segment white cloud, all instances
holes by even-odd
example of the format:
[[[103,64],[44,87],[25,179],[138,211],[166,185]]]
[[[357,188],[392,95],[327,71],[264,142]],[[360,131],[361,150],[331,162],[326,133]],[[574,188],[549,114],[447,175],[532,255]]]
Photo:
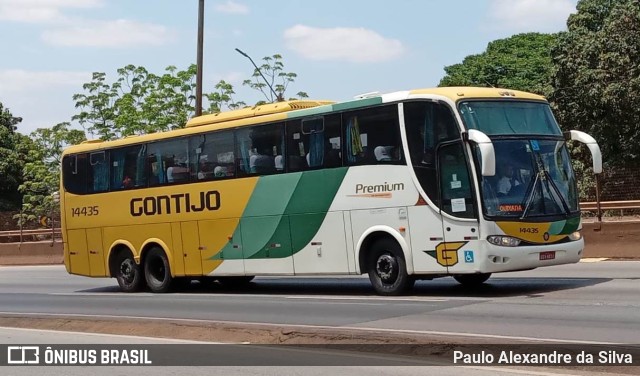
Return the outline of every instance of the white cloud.
[[[313,60],[323,60],[346,61],[358,63],[389,61],[397,58],[405,52],[405,48],[399,40],[386,38],[371,30],[363,28],[315,28],[303,25],[296,25],[284,31],[284,37],[287,47],[307,58]]]
[[[219,3],[214,5],[214,10],[221,13],[234,14],[249,14],[249,8],[245,5],[229,0],[224,3]]]
[[[16,69],[10,69],[8,70],[0,70],[0,95],[39,91],[54,87],[67,86],[76,86],[80,88],[82,84],[91,81],[92,73],[88,72],[60,71],[31,71]]]
[[[489,9],[489,15],[492,28],[507,29],[512,32],[553,32],[565,29],[568,16],[576,10],[576,0],[492,0]]]
[[[175,39],[175,34],[164,26],[147,23],[141,23],[134,21],[120,19],[122,20],[104,21],[97,21],[75,26],[48,30],[43,32],[42,39],[49,44],[59,46],[105,47],[110,48],[123,48],[148,45],[157,46],[163,45]]]
[[[0,0],[0,20],[20,22],[37,23],[58,22],[67,20],[62,11],[67,8],[94,8],[103,6],[104,0]]]

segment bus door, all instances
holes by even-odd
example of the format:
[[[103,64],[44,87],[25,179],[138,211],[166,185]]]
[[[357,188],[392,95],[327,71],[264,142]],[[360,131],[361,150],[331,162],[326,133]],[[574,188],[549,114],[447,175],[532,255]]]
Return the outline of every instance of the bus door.
[[[437,149],[438,161],[438,169],[440,192],[440,207],[444,237],[444,241],[436,250],[437,259],[440,264],[447,267],[449,274],[458,270],[468,270],[478,264],[477,255],[477,250],[473,249],[471,241],[478,239],[478,225],[473,193],[469,170],[464,151],[464,144],[458,140],[441,144]]]

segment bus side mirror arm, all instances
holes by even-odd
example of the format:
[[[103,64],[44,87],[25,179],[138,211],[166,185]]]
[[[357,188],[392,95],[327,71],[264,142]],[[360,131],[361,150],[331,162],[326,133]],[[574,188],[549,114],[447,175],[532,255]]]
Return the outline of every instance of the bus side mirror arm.
[[[494,147],[489,137],[484,132],[472,129],[462,134],[465,141],[470,141],[476,143],[479,148],[481,156],[481,174],[486,177],[495,176],[496,164]]]
[[[593,169],[595,174],[599,174],[603,172],[602,161],[602,155],[599,146],[594,138],[588,134],[580,131],[572,130],[564,133],[566,140],[578,141],[585,144],[589,149],[591,153],[593,161]]]

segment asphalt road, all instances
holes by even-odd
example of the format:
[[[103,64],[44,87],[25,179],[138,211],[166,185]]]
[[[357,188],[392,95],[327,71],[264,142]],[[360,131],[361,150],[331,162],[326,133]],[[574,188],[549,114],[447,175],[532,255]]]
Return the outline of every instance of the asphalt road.
[[[250,287],[242,290],[226,290],[219,286],[203,286],[194,282],[190,288],[176,293],[157,295],[147,293],[121,294],[114,279],[93,279],[68,275],[62,266],[30,267],[0,267],[0,314],[22,316],[37,314],[93,316],[118,316],[170,318],[348,328],[377,331],[385,330],[424,333],[441,333],[471,337],[518,338],[564,341],[578,341],[637,344],[640,340],[640,261],[607,261],[552,267],[524,272],[495,275],[484,288],[474,291],[465,290],[450,278],[419,282],[412,295],[403,297],[375,297],[367,278],[257,278]]]

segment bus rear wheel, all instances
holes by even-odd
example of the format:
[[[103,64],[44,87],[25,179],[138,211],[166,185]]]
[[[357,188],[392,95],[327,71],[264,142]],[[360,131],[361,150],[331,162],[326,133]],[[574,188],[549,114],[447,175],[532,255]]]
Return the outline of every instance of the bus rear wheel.
[[[492,273],[479,273],[477,274],[467,274],[455,275],[454,278],[456,281],[465,287],[477,287],[481,285],[489,279]]]
[[[170,267],[168,259],[163,250],[155,246],[154,248],[150,249],[144,260],[144,267],[146,283],[150,290],[155,293],[165,293],[169,291],[173,279],[171,275]]]
[[[130,252],[126,251],[127,252],[121,252],[117,257],[114,265],[115,269],[115,273],[114,273],[120,288],[123,292],[136,292],[140,290],[144,284],[144,280],[140,266],[136,264],[133,257]]]
[[[416,281],[408,275],[406,268],[406,263],[402,254],[402,250],[396,241],[387,238],[383,238],[374,242],[370,250],[368,270],[369,278],[374,289],[378,294],[388,296],[402,294],[412,287]]]

